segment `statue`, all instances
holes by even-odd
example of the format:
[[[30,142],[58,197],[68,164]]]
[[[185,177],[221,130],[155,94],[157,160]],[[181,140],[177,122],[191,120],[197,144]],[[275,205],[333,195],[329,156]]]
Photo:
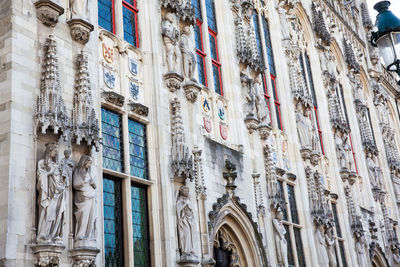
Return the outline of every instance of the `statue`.
[[[396,245],[391,251],[389,261],[391,267],[400,267],[400,258],[399,249]]]
[[[286,230],[282,222],[283,217],[283,213],[280,207],[277,210],[276,217],[273,221],[274,229],[274,233],[275,243],[277,255],[277,259],[279,267],[288,267],[287,243],[287,241],[285,237],[286,231]]]
[[[310,109],[308,108],[305,109],[303,115],[301,112],[302,107],[300,101],[298,104],[298,108],[296,109],[296,113],[297,131],[299,136],[300,142],[302,148],[307,148],[311,149],[312,147],[312,138],[313,128],[312,123],[310,119]]]
[[[91,157],[87,155],[82,155],[78,164],[73,174],[74,202],[75,228],[75,242],[82,240],[89,241],[95,241],[96,235],[96,229],[95,222],[96,224],[95,208],[96,188],[96,184],[90,173],[92,161]]]
[[[356,246],[357,259],[358,261],[359,266],[363,266],[367,267],[369,266],[368,262],[368,258],[365,252],[366,241],[365,237],[361,236],[362,237],[359,237],[357,242],[355,246]]]
[[[66,209],[66,188],[69,186],[65,176],[63,176],[58,161],[58,145],[55,143],[47,143],[45,152],[43,158],[38,161],[37,168],[37,183],[36,187],[38,192],[38,211],[39,215],[37,235],[37,243],[62,243],[63,230],[64,226],[64,213]]]
[[[319,267],[329,267],[329,256],[327,251],[325,235],[324,234],[324,228],[325,228],[324,224],[318,224],[316,233],[317,241],[317,248]]]
[[[383,183],[381,175],[381,170],[379,166],[376,162],[376,157],[371,154],[373,153],[369,152],[368,151],[366,160],[367,162],[368,172],[370,179],[371,184],[375,187],[381,188],[383,187]]]
[[[72,18],[80,18],[86,20],[88,20],[89,17],[88,0],[69,0],[71,15]]]
[[[180,47],[182,55],[183,75],[187,78],[195,81],[195,79],[193,78],[196,66],[196,59],[191,42],[190,30],[190,26],[184,26],[182,30],[182,33],[180,41]]]
[[[70,149],[66,149],[64,152],[64,157],[60,162],[60,167],[62,175],[65,179],[67,181],[67,185],[69,186],[69,182],[72,177],[72,171],[74,167],[75,163],[72,159],[70,159],[71,154],[71,150]]]
[[[163,40],[166,48],[167,64],[169,73],[170,72],[176,72],[178,68],[177,66],[178,64],[178,51],[177,44],[179,36],[179,31],[175,28],[174,24],[175,20],[175,15],[171,13],[167,13],[164,18],[162,22],[162,32]]]
[[[189,198],[189,188],[185,186],[180,186],[179,192],[176,204],[177,214],[178,230],[179,244],[179,248],[181,255],[181,260],[183,261],[191,259],[197,259],[197,256],[195,255],[193,239],[194,225],[193,209],[192,204]]]
[[[336,267],[337,265],[335,247],[335,241],[333,237],[333,229],[334,228],[330,227],[326,230],[325,238],[327,246],[327,249],[329,261],[329,267]]]
[[[241,75],[241,81],[243,88],[247,89],[244,97],[246,102],[245,107],[245,111],[246,117],[254,117],[256,109],[255,104],[255,98],[254,89],[252,85],[253,81],[244,71],[242,71],[240,77]]]
[[[269,110],[268,106],[264,97],[264,91],[261,80],[261,75],[258,75],[255,80],[254,86],[255,100],[255,104],[257,111],[257,116],[260,122],[266,123],[270,125],[271,121],[269,114]]]

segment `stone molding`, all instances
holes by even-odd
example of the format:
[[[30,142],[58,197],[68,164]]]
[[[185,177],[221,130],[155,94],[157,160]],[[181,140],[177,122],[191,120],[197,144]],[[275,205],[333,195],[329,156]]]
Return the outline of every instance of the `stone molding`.
[[[39,0],[34,3],[35,6],[37,10],[37,18],[46,26],[53,28],[57,24],[59,16],[61,16],[64,12],[64,8],[59,5],[54,1],[50,0]]]

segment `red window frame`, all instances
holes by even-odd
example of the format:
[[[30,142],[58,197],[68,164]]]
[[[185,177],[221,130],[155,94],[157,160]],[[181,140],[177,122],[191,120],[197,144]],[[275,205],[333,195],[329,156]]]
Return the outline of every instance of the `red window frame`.
[[[267,106],[270,119],[271,117],[271,123],[272,121],[271,114],[270,101],[269,103],[270,99],[270,96],[268,94],[267,83],[266,79],[265,74],[262,74],[263,83],[264,91],[264,98],[267,104]]]
[[[324,148],[324,146],[322,138],[322,129],[321,131],[320,126],[318,112],[318,107],[316,106],[314,106],[314,111],[316,120],[317,128],[318,133],[321,147],[321,151],[323,155],[325,155]]]
[[[355,168],[357,175],[358,173],[359,175],[358,170],[356,159],[355,154],[353,147],[352,141],[351,134],[349,134],[349,139],[352,152],[353,158]]]
[[[216,59],[212,58],[212,53],[211,55],[211,59],[212,65],[216,66],[218,70],[219,81],[218,81],[220,89],[220,94],[221,96],[225,95],[223,93],[222,79],[221,74],[221,64],[219,61],[219,55],[218,46],[217,33],[215,32],[210,28],[208,28],[209,36],[213,38],[214,39],[216,54],[215,53]],[[216,90],[216,88],[213,89]]]
[[[138,13],[139,11],[137,7],[137,0],[133,0],[133,4],[132,6],[129,2],[122,0],[122,4],[124,8],[125,7],[130,11],[135,14],[135,31],[136,47],[139,48],[139,41],[138,28],[139,30],[138,21]],[[113,20],[113,28],[115,28],[115,20]],[[113,10],[114,8],[114,1],[116,0],[112,0],[113,4]],[[114,13],[114,10],[113,11]],[[115,32],[115,29],[114,30]]]
[[[282,122],[280,105],[278,93],[276,83],[276,78],[271,72],[270,75],[272,85],[274,92],[273,91],[274,98],[274,102],[276,111],[278,111],[276,115],[277,117],[277,121],[279,122],[278,129],[281,129],[279,130],[283,131],[283,126]]]
[[[203,68],[205,84],[206,88],[208,86],[207,75],[206,65],[206,61],[205,59],[207,55],[204,51],[203,37],[202,26],[202,21],[198,19],[196,19],[196,24],[199,29],[200,38],[201,46],[201,50],[196,47],[196,54],[197,54],[202,58],[203,64]]]

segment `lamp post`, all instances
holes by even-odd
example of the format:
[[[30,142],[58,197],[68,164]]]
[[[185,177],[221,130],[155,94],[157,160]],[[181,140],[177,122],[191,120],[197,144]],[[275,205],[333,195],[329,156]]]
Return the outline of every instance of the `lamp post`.
[[[371,43],[374,46],[379,48],[379,49],[387,70],[396,72],[400,77],[400,19],[395,16],[392,12],[388,10],[390,5],[390,1],[381,1],[374,5],[374,9],[380,13],[377,16],[375,27],[376,26],[377,30],[372,32]],[[400,80],[398,83],[400,84]]]

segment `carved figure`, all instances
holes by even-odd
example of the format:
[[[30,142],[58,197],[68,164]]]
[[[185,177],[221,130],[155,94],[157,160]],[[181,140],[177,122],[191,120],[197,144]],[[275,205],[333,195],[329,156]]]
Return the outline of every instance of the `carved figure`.
[[[275,244],[277,256],[277,262],[278,260],[279,267],[286,267],[288,266],[287,245],[287,241],[285,237],[286,231],[286,230],[282,222],[283,217],[283,213],[281,209],[282,208],[278,208],[275,219],[273,219],[274,231]]]
[[[177,44],[179,36],[179,32],[175,26],[174,25],[175,19],[175,15],[171,13],[167,13],[164,18],[162,22],[162,33],[164,44],[166,48],[167,64],[169,73],[170,72],[176,72],[178,68],[177,66],[178,64],[178,49]]]
[[[307,108],[304,110],[304,114],[301,113],[301,108],[302,110],[301,104],[297,105],[299,106],[296,110],[297,131],[299,136],[301,147],[305,147],[311,149],[312,147],[312,138],[313,128],[312,123],[310,119],[310,110],[311,109]]]
[[[325,228],[324,224],[318,224],[316,233],[317,241],[318,257],[319,267],[329,267],[329,256],[327,250],[326,241],[324,233],[324,228]]]
[[[361,236],[362,237],[359,237],[358,241],[355,246],[356,248],[357,258],[359,266],[363,266],[367,267],[369,266],[368,262],[368,258],[365,251],[366,241],[365,237]]]
[[[381,175],[381,170],[379,166],[376,162],[376,157],[371,154],[373,153],[369,152],[367,154],[366,162],[367,160],[368,173],[370,178],[371,184],[375,187],[383,188],[383,183]]]
[[[47,143],[45,152],[43,158],[38,161],[37,168],[37,178],[38,202],[39,219],[37,237],[37,243],[50,243],[54,242],[58,243],[62,243],[62,239],[64,223],[64,215],[66,200],[66,187],[69,186],[65,176],[64,178],[58,162],[58,145],[55,143]]]
[[[72,159],[70,159],[71,154],[71,150],[70,149],[66,149],[64,152],[64,157],[60,162],[60,168],[62,172],[62,176],[65,177],[66,182],[69,186],[69,181],[71,180],[72,176],[72,171],[74,167],[75,163]]]
[[[391,253],[389,261],[391,267],[399,267],[400,265],[400,259],[399,248],[396,246],[395,248],[391,250]]]
[[[190,33],[191,33],[190,26],[184,26],[182,30],[182,32],[180,40],[180,47],[182,55],[183,75],[187,78],[192,80],[196,80],[193,78],[196,66],[196,58],[194,53],[193,50]]]
[[[194,223],[193,222],[194,217],[193,216],[193,209],[192,204],[189,198],[189,188],[185,186],[180,186],[179,192],[176,205],[177,213],[178,230],[179,242],[179,247],[182,258],[189,258],[195,256],[193,240]]]
[[[283,40],[290,39],[289,30],[288,30],[290,26],[288,24],[286,17],[286,10],[284,9],[285,1],[280,1],[278,5],[277,4],[277,9],[279,14],[281,27],[281,30],[283,38],[282,38]]]
[[[246,89],[245,98],[246,103],[245,106],[245,112],[247,117],[251,117],[255,116],[256,107],[255,106],[255,98],[254,89],[252,85],[253,81],[252,80],[247,74],[242,71],[241,76],[241,80],[242,86]]]
[[[75,227],[75,241],[82,240],[95,240],[95,224],[96,220],[95,211],[96,184],[90,173],[92,161],[91,157],[87,155],[82,155],[80,160],[74,172],[73,177],[74,199],[74,212],[76,224]]]
[[[69,1],[72,18],[80,18],[85,19],[87,20],[89,16],[88,4],[88,0],[71,0]]]
[[[260,122],[264,122],[265,123],[270,124],[271,122],[269,114],[269,110],[266,101],[264,97],[264,91],[262,86],[261,77],[260,75],[256,77],[254,85],[255,101],[255,103],[257,111],[257,116]]]
[[[327,246],[327,249],[329,261],[329,267],[336,267],[337,265],[335,247],[335,241],[333,237],[333,229],[334,228],[330,227],[326,230],[325,238]]]

